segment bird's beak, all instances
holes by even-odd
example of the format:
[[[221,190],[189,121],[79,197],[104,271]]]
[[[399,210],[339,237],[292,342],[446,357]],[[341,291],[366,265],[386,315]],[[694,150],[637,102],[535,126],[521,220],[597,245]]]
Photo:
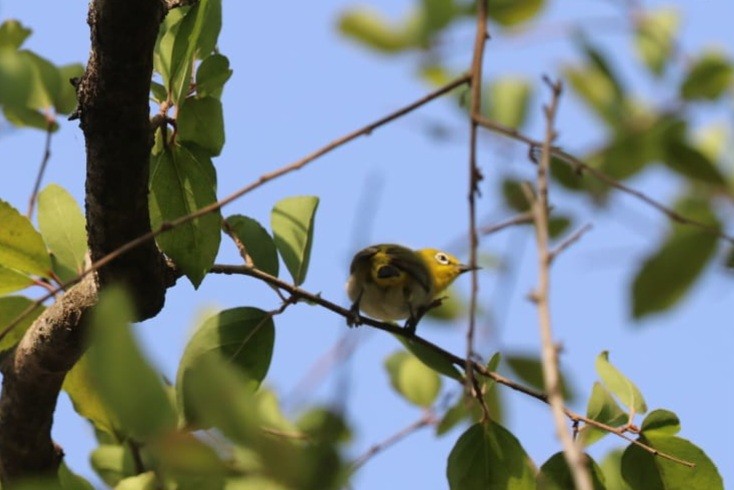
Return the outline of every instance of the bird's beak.
[[[481,268],[482,267],[476,266],[472,267],[472,266],[464,264],[461,264],[459,268],[461,274],[474,270],[480,270]]]

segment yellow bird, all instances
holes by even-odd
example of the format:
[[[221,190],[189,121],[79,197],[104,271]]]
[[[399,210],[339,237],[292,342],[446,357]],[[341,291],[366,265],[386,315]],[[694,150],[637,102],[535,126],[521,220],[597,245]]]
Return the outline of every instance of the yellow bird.
[[[351,262],[349,278],[346,285],[348,296],[353,303],[351,309],[355,318],[360,310],[369,316],[382,321],[390,321],[408,318],[405,327],[410,333],[414,332],[418,322],[425,313],[440,302],[438,295],[446,289],[460,274],[472,270],[470,266],[463,264],[451,254],[432,248],[414,250],[395,244],[378,244],[366,248],[358,252]],[[351,326],[358,322],[351,318],[347,323]]]

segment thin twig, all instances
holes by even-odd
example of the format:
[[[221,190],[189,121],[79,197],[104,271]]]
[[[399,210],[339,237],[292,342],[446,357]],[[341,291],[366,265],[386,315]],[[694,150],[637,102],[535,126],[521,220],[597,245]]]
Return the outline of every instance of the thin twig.
[[[531,209],[534,217],[538,259],[538,285],[533,298],[537,306],[542,348],[542,368],[545,387],[557,434],[563,448],[563,453],[574,481],[574,487],[578,490],[593,490],[593,485],[582,448],[575,441],[567,429],[558,366],[557,349],[553,340],[549,299],[550,291],[550,271],[552,256],[549,248],[548,189],[548,176],[550,168],[551,148],[556,136],[554,124],[562,88],[560,81],[553,83],[545,79],[552,92],[551,104],[544,107],[546,127],[540,162],[537,166],[536,184],[537,188],[536,198],[532,202]]]
[[[588,223],[583,226],[574,232],[566,238],[557,246],[549,252],[549,260],[551,263],[556,259],[558,255],[562,253],[581,238],[582,236],[593,228],[593,224]]]
[[[302,300],[319,305],[347,319],[353,318],[354,314],[351,310],[323,298],[321,294],[311,293],[255,268],[239,265],[214,265],[209,272],[215,273],[244,275],[260,280],[285,291],[292,295],[295,299]],[[391,323],[378,321],[368,317],[359,316],[360,324],[369,326],[402,337],[422,346],[459,368],[466,369],[466,359],[456,355],[429,341],[415,334],[410,334],[403,328]],[[506,387],[547,404],[549,399],[546,394],[542,392],[518,383],[494,371],[490,371],[481,363],[470,361],[469,369]],[[617,435],[623,437],[623,433],[619,432],[619,428],[613,427],[575,412],[565,407],[563,411],[572,422],[582,421],[587,424]],[[624,439],[642,448],[652,454],[694,468],[694,464],[660,452],[636,440],[624,436]],[[460,383],[465,384],[465,379],[461,379]]]
[[[481,227],[478,231],[478,235],[484,236],[492,234],[513,226],[524,224],[532,223],[533,220],[532,213],[528,211],[509,218],[494,224]]]
[[[51,154],[51,141],[53,132],[52,131],[53,120],[48,120],[47,123],[45,143],[44,153],[39,168],[31,195],[29,201],[27,213],[27,217],[31,220],[39,191]]]
[[[350,469],[351,472],[355,472],[371,458],[377,454],[392,446],[413,433],[425,427],[436,424],[437,420],[434,414],[430,411],[426,411],[423,416],[404,428],[384,440],[372,446],[362,455],[355,459]]]
[[[469,82],[470,76],[465,74],[410,104],[359,129],[345,135],[292,163],[260,176],[257,180],[243,187],[222,199],[209,205],[205,206],[194,212],[164,223],[158,228],[142,235],[130,241],[111,252],[94,263],[75,278],[65,282],[53,291],[45,295],[24,310],[8,325],[0,333],[1,341],[14,327],[40,305],[57,293],[62,291],[82,280],[85,276],[98,270],[124,254],[161,234],[174,228],[210,213],[217,211],[248,193],[277,178],[302,168],[314,160],[359,137],[369,135],[376,129],[392,121],[405,115],[427,103]]]
[[[616,180],[597,168],[593,167],[570,154],[557,147],[553,147],[549,150],[553,156],[570,166],[574,170],[580,174],[588,174],[599,181],[607,185],[642,201],[663,214],[673,221],[683,225],[695,227],[720,238],[734,245],[734,237],[726,233],[721,229],[701,222],[683,215],[639,191]],[[477,124],[490,131],[527,144],[531,149],[541,147],[543,142],[532,138],[516,130],[479,115],[474,118]]]
[[[470,263],[471,269],[471,288],[469,310],[469,322],[466,335],[466,389],[467,393],[477,392],[474,388],[475,383],[473,371],[470,366],[474,351],[474,339],[476,327],[476,314],[479,285],[478,281],[477,260],[478,237],[476,221],[476,196],[480,194],[479,183],[483,178],[477,162],[477,149],[478,125],[475,119],[481,113],[482,81],[482,68],[484,53],[484,49],[488,35],[487,28],[487,0],[477,0],[477,13],[475,37],[472,62],[470,70],[471,82],[469,159],[469,186],[468,190]],[[480,393],[474,393],[484,413],[489,413],[483,398]]]

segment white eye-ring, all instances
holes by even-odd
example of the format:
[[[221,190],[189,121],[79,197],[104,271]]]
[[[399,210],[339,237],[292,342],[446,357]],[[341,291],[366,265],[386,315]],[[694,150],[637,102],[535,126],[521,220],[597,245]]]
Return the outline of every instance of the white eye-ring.
[[[448,265],[450,261],[448,257],[445,253],[441,252],[437,252],[435,256],[436,261],[440,264],[444,265]]]

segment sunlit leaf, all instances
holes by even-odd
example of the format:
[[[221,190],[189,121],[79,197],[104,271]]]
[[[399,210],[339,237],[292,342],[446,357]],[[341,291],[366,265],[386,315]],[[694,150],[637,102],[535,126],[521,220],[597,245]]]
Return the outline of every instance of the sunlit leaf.
[[[244,247],[247,254],[253,262],[254,267],[273,276],[277,277],[279,272],[279,264],[277,252],[273,239],[264,227],[260,223],[253,219],[242,215],[232,215],[225,220],[227,224]]]
[[[635,45],[638,55],[653,74],[658,76],[662,74],[673,54],[677,34],[680,22],[680,16],[677,10],[669,8],[663,8],[655,10],[644,10],[635,24]]]
[[[447,474],[450,490],[483,490],[487,489],[532,490],[536,488],[534,465],[515,436],[495,422],[489,421],[484,424],[475,424],[462,434],[452,449],[448,459]]]
[[[440,354],[421,344],[415,340],[396,335],[395,337],[404,345],[406,349],[416,356],[422,363],[439,373],[457,380],[463,381],[463,377],[452,363]]]
[[[86,221],[80,207],[71,195],[63,188],[55,184],[50,184],[38,194],[38,220],[39,228],[49,250],[55,257],[58,264],[72,272],[76,277],[84,268],[87,249]],[[65,280],[71,279],[73,277],[61,277]]]
[[[33,227],[28,219],[22,215],[7,202],[0,200],[0,265],[10,269],[47,278],[51,277],[51,261],[44,242],[41,236]]]
[[[105,432],[116,438],[120,425],[113,412],[109,410],[100,396],[99,392],[94,385],[92,372],[90,366],[88,355],[84,355],[66,375],[62,388],[68,395],[77,413],[91,422],[97,429]]]
[[[525,79],[514,77],[503,77],[491,82],[488,88],[487,113],[489,118],[506,126],[513,128],[519,128],[523,125],[527,118],[532,92],[532,86]]]
[[[368,7],[353,7],[340,15],[338,25],[340,32],[345,36],[361,43],[374,50],[385,53],[396,53],[417,45],[419,38],[416,32],[403,26],[392,24],[378,12]]]
[[[506,352],[503,357],[504,360],[511,369],[521,380],[537,389],[541,390],[545,390],[542,363],[538,356],[519,353]],[[560,378],[560,385],[563,397],[568,401],[572,401],[575,395],[566,381],[566,376],[563,372],[559,372]]]
[[[53,132],[57,131],[59,127],[58,123],[40,110],[22,106],[7,105],[3,107],[3,114],[9,123],[17,127],[24,127],[33,128]]]
[[[643,421],[640,430],[646,437],[653,435],[673,436],[679,432],[681,427],[680,422],[676,414],[667,410],[657,409],[648,414]]]
[[[128,446],[109,444],[102,444],[93,450],[90,456],[90,462],[92,467],[99,476],[107,485],[114,486],[122,479],[136,474],[135,463],[131,452]]]
[[[211,3],[218,0],[200,0],[187,10],[183,19],[177,27],[172,47],[170,66],[170,79],[167,87],[174,103],[179,104],[188,93],[191,80],[192,68],[202,32],[205,27]]]
[[[148,471],[143,473],[128,477],[123,479],[115,486],[115,490],[156,490],[160,487],[154,471]]]
[[[58,113],[63,114],[69,114],[77,108],[77,101],[76,90],[71,80],[82,76],[84,72],[84,66],[77,63],[75,64],[63,65],[58,67],[60,78],[60,86],[54,101],[54,105]]]
[[[717,100],[726,90],[731,89],[734,78],[734,66],[732,66],[732,61],[724,57],[721,53],[715,52],[707,52],[700,56],[691,66],[681,86],[681,97],[688,100]]]
[[[21,290],[34,284],[33,278],[25,274],[7,268],[0,265],[0,295]]]
[[[225,141],[224,122],[221,100],[211,97],[202,98],[188,98],[181,104],[177,118],[178,141],[182,143],[192,143],[207,151],[210,155],[215,156],[220,154]]]
[[[639,414],[645,413],[647,409],[643,396],[635,384],[624,375],[614,366],[609,361],[609,353],[604,351],[596,358],[595,365],[596,370],[605,387],[619,399],[621,403],[633,410]]]
[[[24,26],[18,21],[14,19],[9,19],[0,24],[0,49],[5,48],[18,49],[22,44],[31,34],[32,30]]]
[[[220,98],[223,86],[231,76],[233,71],[230,67],[228,58],[220,54],[213,54],[204,59],[197,69],[196,76],[196,85],[197,97],[211,97]]]
[[[0,331],[13,322],[24,312],[35,303],[31,299],[19,296],[10,296],[0,298]],[[37,317],[44,311],[45,307],[41,305],[37,305],[33,311],[22,320],[0,340],[0,352],[5,351],[12,347],[19,342],[25,332]],[[2,281],[2,270],[0,267],[0,281]],[[0,282],[0,287],[2,287],[2,282]]]
[[[385,360],[385,367],[388,372],[393,388],[407,400],[412,403],[421,407],[428,408],[435,402],[441,387],[441,380],[437,373],[407,352],[398,350]]]
[[[320,200],[314,196],[297,196],[283,199],[277,202],[271,212],[271,228],[273,232],[276,247],[287,267],[296,286],[302,284],[305,279],[309,263],[313,239],[314,223],[316,211]]]
[[[543,0],[488,0],[488,5],[487,9],[489,18],[504,27],[511,27],[526,22],[535,18],[544,7],[546,2]]]
[[[600,464],[608,490],[631,490],[630,488],[623,479],[621,469],[623,450],[617,449],[609,452],[602,460]]]
[[[604,386],[595,381],[587,405],[587,411],[586,415],[591,419],[613,427],[619,427],[628,421],[629,415],[621,409],[611,394]],[[579,437],[583,444],[587,446],[592,444],[607,435],[607,431],[597,428],[591,424],[587,424],[582,427]]]
[[[139,349],[130,329],[130,322],[133,317],[133,306],[131,301],[121,289],[107,289],[101,294],[100,299],[92,314],[92,340],[87,354],[93,387],[99,394],[106,408],[112,412],[114,420],[119,421],[122,430],[140,442],[152,437],[174,428],[176,423],[176,414],[162,382],[162,376],[147,363]]]

